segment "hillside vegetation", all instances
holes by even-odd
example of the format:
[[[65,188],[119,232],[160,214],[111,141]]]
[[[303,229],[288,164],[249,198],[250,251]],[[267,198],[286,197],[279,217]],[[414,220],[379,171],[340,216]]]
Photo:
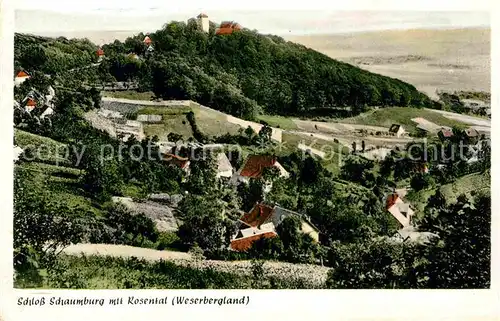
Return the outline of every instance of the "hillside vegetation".
[[[353,113],[361,111],[365,105],[396,106],[430,106],[431,102],[428,97],[418,92],[413,86],[398,80],[371,73],[345,63],[339,62],[315,51],[275,36],[266,36],[247,30],[224,36],[215,36],[213,24],[209,35],[199,31],[193,21],[187,22],[171,22],[162,29],[150,34],[155,50],[151,55],[145,54],[142,33],[123,42],[116,41],[103,47],[107,58],[95,72],[95,78],[104,81],[137,81],[142,91],[151,91],[158,96],[170,99],[191,99],[200,103],[231,114],[251,118],[262,111],[272,114],[294,114],[303,115],[326,108],[326,113],[334,113],[333,107],[355,106]],[[94,62],[96,47],[87,40],[68,40],[64,38],[53,39],[16,34],[16,69],[37,70],[52,74]],[[142,57],[137,60],[126,56],[133,51]]]
[[[65,71],[70,69],[87,65],[97,60],[95,44],[85,39],[68,39],[61,37],[56,39],[31,35],[19,34],[15,34],[14,39],[14,67],[16,71],[23,69],[29,72],[36,70],[48,74],[53,74]]]
[[[397,244],[389,238],[400,228],[399,222],[386,212],[386,197],[403,181],[415,191],[430,191],[470,174],[483,173],[487,184],[491,164],[489,142],[483,141],[475,164],[450,156],[460,143],[475,144],[462,130],[454,128],[454,138],[435,142],[444,153],[437,154],[426,142],[412,141],[405,150],[394,151],[381,161],[366,159],[358,154],[354,144],[351,152],[337,140],[298,131],[284,132],[280,143],[274,141],[272,127],[222,128],[229,119],[224,113],[193,104],[161,109],[141,102],[122,111],[128,119],[141,113],[165,116],[161,124],[157,116],[144,126],[148,136],[143,139],[113,137],[93,126],[83,115],[101,108],[121,109],[130,104],[102,99],[98,87],[105,82],[136,81],[143,92],[151,91],[160,98],[190,99],[240,117],[252,118],[289,128],[293,127],[284,115],[310,116],[315,113],[357,114],[371,104],[408,106],[401,109],[407,119],[415,111],[430,112],[419,107],[431,102],[404,82],[371,74],[272,36],[263,36],[246,30],[224,37],[201,33],[191,21],[187,24],[173,22],[152,35],[156,52],[145,53],[141,35],[105,47],[107,58],[99,65],[81,65],[71,72],[73,61],[61,59],[58,67],[49,71],[46,62],[30,67],[35,74],[17,89],[18,100],[32,88],[43,90],[52,81],[55,88],[54,113],[46,122],[33,122],[30,114],[21,112],[15,123],[18,145],[48,146],[52,152],[66,146],[73,152],[67,155],[56,153],[53,160],[28,157],[34,150],[26,150],[14,164],[14,262],[16,285],[22,287],[109,288],[260,288],[306,288],[310,286],[293,280],[293,273],[285,273],[287,279],[265,280],[262,260],[321,265],[331,269],[319,288],[490,288],[490,225],[491,198],[486,192],[461,196],[449,205],[439,189],[425,199],[418,228],[440,236],[426,244],[406,242]],[[199,261],[227,261],[256,260],[244,272],[203,270],[194,266],[177,266],[161,262],[149,264],[142,260],[63,256],[59,249],[77,243],[110,244],[186,252]],[[267,167],[247,184],[228,184],[224,178],[218,178],[218,151],[200,148],[194,143],[174,149],[189,160],[189,171],[164,158],[159,133],[166,134],[169,141],[185,140],[226,145],[222,148],[236,170],[242,169],[244,156],[261,154],[265,161],[277,159],[289,175],[283,176],[275,166]],[[263,200],[306,216],[288,216],[276,226],[276,237],[259,239],[243,252],[229,250],[228,245],[236,234],[242,214]],[[152,194],[162,194],[168,207],[161,210],[169,221],[175,217],[176,232],[166,231],[157,224],[160,214],[148,209]],[[334,148],[323,159],[309,156],[295,147],[301,141]],[[381,108],[371,114],[377,123],[398,117],[393,108]],[[131,197],[134,204],[143,203],[144,213],[115,203],[116,197]],[[41,39],[37,50],[45,54],[66,41]],[[302,218],[317,227],[319,242],[302,231]],[[130,51],[142,54],[138,59],[126,56]],[[61,156],[68,161],[62,168],[57,161]],[[72,58],[80,52],[78,40]],[[42,282],[30,282],[29,277],[38,277]],[[310,272],[298,271],[310,280]],[[427,154],[437,156],[430,163]],[[243,148],[230,151],[234,144]],[[62,46],[60,53],[70,49]]]

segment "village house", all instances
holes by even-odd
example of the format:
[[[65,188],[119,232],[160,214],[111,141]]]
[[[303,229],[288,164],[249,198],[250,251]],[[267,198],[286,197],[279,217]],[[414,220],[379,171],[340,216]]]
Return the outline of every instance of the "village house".
[[[283,221],[287,217],[295,216],[301,220],[301,232],[310,236],[314,242],[319,242],[319,230],[310,222],[309,218],[304,215],[276,206],[269,204],[261,203],[257,203],[250,212],[244,214],[238,221],[239,224],[238,228],[239,230],[230,243],[230,248],[237,251],[244,251],[249,249],[255,241],[264,238],[271,238],[277,236],[276,229]]]
[[[230,245],[230,249],[235,251],[242,252],[246,251],[252,247],[253,243],[261,239],[266,238],[273,238],[279,235],[276,232],[272,223],[270,223],[265,225],[260,228],[252,228],[252,227],[239,231],[237,236],[231,241]]]
[[[31,77],[24,71],[19,71],[16,76],[14,80],[15,87],[20,85],[25,81]]]
[[[480,135],[478,131],[474,128],[471,127],[465,130],[465,134],[470,140],[474,140],[478,139]]]
[[[148,36],[150,35],[146,35],[143,41],[143,43],[147,45],[148,46],[152,44],[152,41],[150,37]]]
[[[454,136],[452,128],[445,126],[444,125],[438,133],[438,137],[442,140],[448,139]]]
[[[206,33],[210,32],[209,31],[209,21],[208,16],[204,13],[200,13],[197,17],[197,24],[199,29]]]
[[[96,53],[98,58],[98,62],[101,62],[103,59],[105,55],[104,52],[102,48],[99,48]]]
[[[249,183],[250,179],[256,179],[261,178],[265,169],[274,167],[274,168],[278,169],[280,177],[288,178],[289,174],[277,160],[276,156],[266,155],[250,155],[247,159],[239,171],[235,173],[231,179],[231,183],[235,184],[242,183]],[[270,190],[271,186],[270,184],[267,184],[266,191]]]
[[[216,160],[217,165],[216,174],[216,178],[223,178],[227,180],[231,178],[234,174],[234,170],[227,156],[222,152],[218,152]],[[183,157],[176,155],[172,152],[172,148],[168,148],[170,149],[170,153],[166,153],[163,157],[164,161],[168,162],[177,166],[185,171],[188,176],[190,172],[190,165],[191,163],[188,157]]]
[[[19,159],[21,155],[24,151],[22,148],[16,145],[14,145],[14,153],[13,158],[14,162],[17,162]]]
[[[23,104],[25,105],[25,110],[29,113],[30,113],[36,108],[37,104],[37,102],[32,98],[30,97],[23,100]]]
[[[404,202],[397,193],[393,193],[388,196],[386,202],[386,210],[400,223],[403,228],[410,226],[412,221],[412,217],[414,214],[414,212],[410,206],[410,205]]]
[[[168,163],[172,164],[180,168],[186,172],[187,174],[189,171],[190,160],[186,157],[182,157],[174,154],[166,154],[164,155],[163,156],[163,160]]]
[[[392,124],[389,130],[390,133],[398,137],[400,137],[404,135],[405,133],[405,131],[402,125],[396,124]]]
[[[55,96],[55,92],[52,86],[48,87],[49,94],[44,96],[36,90],[31,90],[23,100],[19,106],[23,107],[25,111],[35,116],[39,116],[41,120],[42,119],[54,113],[53,105],[52,101]]]
[[[217,158],[217,178],[222,178],[229,179],[233,176],[234,172],[234,170],[226,154],[221,152],[222,153],[218,153]]]
[[[233,21],[225,21],[221,23],[219,28],[216,31],[216,35],[224,35],[231,34],[235,31],[238,31],[242,29],[241,25]]]

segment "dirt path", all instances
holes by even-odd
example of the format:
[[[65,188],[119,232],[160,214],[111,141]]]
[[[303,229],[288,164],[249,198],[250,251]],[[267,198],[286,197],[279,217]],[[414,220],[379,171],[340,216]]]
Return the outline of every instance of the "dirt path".
[[[293,119],[294,123],[298,126],[299,129],[308,131],[317,130],[324,132],[339,133],[352,133],[359,130],[365,130],[375,132],[379,131],[382,132],[387,132],[389,128],[379,126],[361,125],[357,124],[353,124],[330,122],[325,122]]]
[[[221,272],[242,274],[252,276],[252,266],[250,261],[231,261],[209,260],[194,260],[189,253],[172,251],[163,251],[122,245],[104,244],[75,244],[65,248],[62,252],[69,255],[95,255],[128,258],[134,257],[151,261],[167,260],[181,266],[187,266],[199,269],[206,269],[211,268]],[[271,276],[289,279],[301,279],[319,285],[323,284],[326,281],[328,272],[330,268],[322,266],[309,264],[295,264],[283,262],[274,262],[266,261],[264,265],[266,276]]]
[[[451,119],[459,121],[468,124],[473,125],[490,128],[491,126],[491,120],[472,116],[460,114],[455,113],[441,110],[429,109],[427,109],[427,110],[441,114],[445,117]]]
[[[63,250],[63,253],[74,255],[78,255],[83,253],[86,255],[95,255],[119,257],[135,257],[151,261],[164,260],[191,260],[191,255],[183,252],[169,251],[162,251],[144,248],[135,247],[123,245],[105,244],[75,244],[67,247]]]

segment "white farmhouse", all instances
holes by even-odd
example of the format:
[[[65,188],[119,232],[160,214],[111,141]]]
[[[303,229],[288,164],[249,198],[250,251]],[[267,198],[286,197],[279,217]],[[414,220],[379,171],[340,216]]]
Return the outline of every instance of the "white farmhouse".
[[[389,195],[386,202],[386,210],[400,223],[403,228],[405,228],[411,225],[412,216],[414,215],[414,211],[412,209],[409,204],[403,202],[397,193],[392,193],[394,194]]]
[[[24,71],[20,71],[16,76],[14,80],[15,87],[20,85],[25,81],[31,77]]]
[[[234,172],[233,168],[228,158],[225,154],[225,153],[220,152],[217,156],[217,178],[219,178],[224,177],[229,179],[233,176]]]

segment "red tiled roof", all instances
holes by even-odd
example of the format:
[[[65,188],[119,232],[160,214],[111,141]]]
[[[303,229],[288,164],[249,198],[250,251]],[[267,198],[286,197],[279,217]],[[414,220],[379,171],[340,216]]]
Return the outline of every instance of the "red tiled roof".
[[[257,227],[263,224],[272,216],[273,208],[269,206],[262,204],[257,204],[249,213],[245,213],[240,219],[240,221],[241,221],[247,225],[253,227]]]
[[[261,177],[263,169],[265,168],[274,166],[276,162],[276,158],[274,156],[264,155],[251,155],[247,160],[244,166],[240,172],[240,175],[244,177],[257,178]]]
[[[233,250],[240,251],[245,251],[251,248],[252,244],[256,241],[263,238],[272,238],[277,236],[276,232],[272,231],[268,232],[262,233],[261,234],[253,235],[243,238],[232,240],[230,246]]]
[[[36,105],[35,99],[34,101],[32,98],[29,98],[26,105],[31,107],[35,107]]]
[[[167,154],[164,156],[164,160],[171,163],[176,165],[183,169],[186,168],[189,162],[188,158],[181,157],[173,154]]]
[[[103,56],[104,54],[104,52],[100,47],[97,51],[97,55],[99,56]]]
[[[29,76],[25,71],[21,71],[15,76],[18,77],[29,77]]]
[[[144,39],[144,43],[149,44],[152,42],[152,41],[149,36],[146,36]]]
[[[389,195],[386,202],[386,209],[388,209],[394,205],[399,197],[396,193]]]
[[[225,21],[221,23],[219,28],[216,30],[216,34],[219,35],[225,34],[229,34],[233,33],[233,31],[242,29],[241,25],[233,21]]]
[[[220,28],[216,30],[216,35],[222,35],[229,34],[233,33],[233,29],[231,28]]]

